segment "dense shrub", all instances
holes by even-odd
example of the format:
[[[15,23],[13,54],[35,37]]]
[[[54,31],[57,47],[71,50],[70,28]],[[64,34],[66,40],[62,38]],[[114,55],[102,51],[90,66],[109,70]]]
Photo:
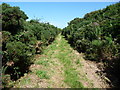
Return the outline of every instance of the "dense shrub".
[[[12,42],[7,43],[6,47],[7,51],[6,49],[7,55],[8,58],[9,56],[9,59],[15,62],[17,62],[21,60],[21,61],[26,60],[29,60],[26,58],[29,58],[27,57],[31,55],[35,52],[32,52],[30,48],[26,45],[23,43],[19,41],[18,42],[16,41]]]
[[[14,80],[16,80],[25,73],[29,71],[29,66],[32,62],[33,64],[33,58],[36,53],[39,49],[39,53],[43,52],[42,51],[42,48],[48,45],[53,42],[53,41],[58,34],[59,34],[60,31],[61,30],[56,27],[47,23],[42,23],[38,20],[35,19],[28,21],[25,20],[28,19],[27,15],[18,7],[13,7],[5,3],[4,2],[1,6],[2,6],[2,30],[3,28],[2,35],[2,52],[0,52],[2,55],[3,53],[2,61],[4,73],[3,71],[3,77],[7,74],[9,74],[11,79]],[[7,82],[4,78],[3,83],[6,87],[8,80]]]
[[[63,29],[62,33],[69,42],[73,48],[77,49],[80,53],[81,52],[85,53],[85,59],[89,60],[93,60],[99,62],[103,62],[105,63],[106,71],[110,71],[111,73],[108,74],[109,76],[114,73],[115,77],[117,76],[118,77],[120,69],[119,67],[120,63],[120,26],[120,12],[119,14],[120,8],[120,3],[118,3],[108,6],[102,10],[94,11],[90,13],[88,13],[83,17],[85,18],[76,18],[68,23],[68,26]]]
[[[12,38],[11,33],[7,31],[3,31],[1,32],[2,34],[2,49],[4,52],[6,44],[8,42],[10,42],[11,38]]]
[[[30,29],[37,38],[37,40],[39,40],[45,44],[47,45],[54,40],[54,39],[59,32],[59,29],[58,28],[53,26],[53,25],[48,24],[50,23],[41,23],[37,20],[30,20],[32,21],[28,21],[30,22],[28,23],[30,27]]]
[[[19,7],[12,7],[9,5],[5,3],[3,3],[2,6],[2,28],[3,30],[11,32],[11,34],[15,34],[20,31],[22,30],[24,24],[23,23],[24,20],[28,19],[27,15],[22,11],[21,11]]]
[[[119,41],[120,31],[119,26],[120,28],[120,20],[119,15],[120,15],[118,11],[120,10],[119,5],[120,7],[120,3],[116,3],[116,4],[108,6],[102,10],[95,11],[90,13],[88,13],[83,17],[85,18],[76,18],[70,22],[66,28],[64,28],[62,33],[72,46],[76,48],[77,50],[81,52],[85,52],[86,54],[86,58],[89,59],[99,60],[106,59],[117,58],[119,51],[118,46],[120,45]]]

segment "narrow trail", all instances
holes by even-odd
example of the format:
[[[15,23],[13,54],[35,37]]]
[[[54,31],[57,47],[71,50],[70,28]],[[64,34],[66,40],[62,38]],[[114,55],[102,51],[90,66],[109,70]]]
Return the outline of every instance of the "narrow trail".
[[[64,38],[60,35],[58,35],[55,41],[45,49],[42,55],[37,55],[35,58],[34,64],[30,66],[30,68],[31,72],[27,74],[24,75],[24,77],[20,78],[16,83],[14,87],[17,88],[106,88],[110,86],[102,80],[96,73],[96,71],[99,71],[95,63],[89,61],[85,61],[83,58],[84,55],[83,54],[79,54],[77,51],[73,50]]]

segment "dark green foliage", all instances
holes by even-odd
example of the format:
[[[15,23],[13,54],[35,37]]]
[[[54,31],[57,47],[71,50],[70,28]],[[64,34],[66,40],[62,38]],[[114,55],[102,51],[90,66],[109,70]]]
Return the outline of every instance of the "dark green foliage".
[[[6,44],[8,42],[9,42],[12,37],[10,32],[6,31],[2,31],[2,49],[4,52]]]
[[[88,58],[88,56],[90,57],[87,59],[95,59],[100,60],[107,59],[111,59],[116,57],[117,59],[117,54],[120,53],[117,46],[120,44],[119,42],[120,30],[120,17],[119,19],[120,13],[119,14],[120,8],[120,3],[116,3],[118,4],[111,5],[106,7],[105,9],[96,11],[89,13],[88,13],[83,17],[85,18],[76,18],[70,22],[66,28],[65,27],[62,33],[65,37],[71,44],[73,46],[79,51],[81,52],[85,52]]]
[[[59,32],[58,33],[59,29],[58,28],[53,26],[53,25],[48,24],[50,23],[39,23],[39,21],[37,20],[33,20],[29,21],[30,28],[31,30],[37,38],[37,40],[39,40],[45,44],[47,45],[54,40],[54,39]]]
[[[16,34],[16,33],[21,31],[24,24],[23,23],[24,20],[28,19],[28,18],[24,12],[19,9],[21,8],[17,7],[12,7],[9,5],[5,3],[3,3],[2,6],[2,26],[3,30],[11,32],[12,34]]]
[[[85,54],[85,59],[94,60],[98,62],[102,61],[103,62],[108,63],[104,66],[106,67],[106,71],[112,71],[108,75],[115,73],[115,78],[116,76],[120,79],[119,75],[120,67],[119,69],[120,61],[120,12],[120,3],[116,3],[116,4],[108,6],[102,10],[94,11],[90,13],[88,13],[83,17],[85,18],[76,18],[70,22],[66,28],[64,28],[62,33],[69,42],[73,48],[77,49],[80,52],[84,52]]]
[[[15,36],[17,40],[22,42],[29,46],[29,45],[33,45],[33,47],[34,47],[37,41],[37,40],[33,33],[28,31],[23,31],[25,32],[22,32],[18,35]]]
[[[21,11],[19,7],[12,7],[9,5],[5,3],[3,3],[2,6],[2,26],[3,31],[1,32],[0,33],[2,33],[2,52],[1,52],[3,55],[2,61],[3,65],[3,69],[4,69],[4,67],[8,67],[5,70],[4,75],[7,74],[9,74],[11,79],[14,80],[16,80],[26,73],[29,71],[29,65],[34,62],[32,61],[34,60],[33,58],[37,51],[39,50],[40,54],[41,52],[43,47],[44,47],[52,43],[56,36],[60,33],[60,29],[54,26],[49,24],[50,23],[40,23],[39,20],[35,20],[35,19],[28,21],[25,20],[28,19],[27,15],[22,11]],[[5,83],[4,80],[3,83]],[[7,85],[6,83],[5,85]]]
[[[19,41],[18,42],[17,41],[11,42],[7,43],[6,47],[7,51],[6,49],[7,54],[6,58],[7,57],[14,62],[18,62],[19,60],[24,61],[25,60],[29,60],[26,58],[30,58],[28,56],[32,55],[32,52],[29,47],[25,44]]]

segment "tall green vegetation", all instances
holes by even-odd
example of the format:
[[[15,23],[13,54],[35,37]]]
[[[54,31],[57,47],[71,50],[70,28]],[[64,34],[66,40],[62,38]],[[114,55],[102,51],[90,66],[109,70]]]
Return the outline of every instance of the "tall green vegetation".
[[[80,52],[86,53],[85,54],[85,58],[90,60],[94,60],[98,62],[103,61],[103,62],[107,62],[108,65],[106,67],[108,66],[112,71],[112,73],[116,73],[114,74],[119,77],[120,65],[120,12],[120,3],[116,3],[116,4],[111,5],[101,10],[90,12],[92,13],[88,13],[83,17],[85,18],[76,18],[69,23],[68,22],[68,26],[64,28],[62,33],[72,46]]]
[[[9,5],[5,3],[3,3],[2,6],[2,28],[3,30],[11,32],[13,34],[14,34],[21,31],[23,28],[24,23],[23,22],[27,19],[28,19],[27,15],[22,11],[21,11],[19,7],[12,7]]]
[[[5,3],[3,3],[0,7],[2,7],[2,15],[0,13],[0,18],[2,17],[2,31],[0,31],[0,36],[2,33],[2,51],[0,51],[0,52],[3,56],[2,55],[2,60],[3,68],[2,66],[3,76],[3,82],[2,82],[5,87],[9,86],[7,80],[8,80],[7,76],[9,75],[11,80],[16,80],[29,71],[28,69],[30,64],[32,63],[34,59],[33,58],[36,53],[41,53],[43,48],[53,42],[56,36],[60,33],[60,29],[48,23],[42,23],[38,20],[34,19],[29,21],[25,21],[29,18],[28,17],[19,7],[13,7]],[[116,4],[108,6],[102,10],[95,11],[90,13],[88,13],[83,17],[85,18],[76,18],[69,23],[67,27],[62,30],[62,33],[72,46],[80,52],[86,53],[85,54],[85,58],[90,60],[94,60],[98,62],[102,61],[103,62],[107,63],[106,70],[109,71],[108,69],[112,70],[112,73],[116,74],[114,75],[118,77],[119,77],[120,65],[120,16],[120,3],[116,3]],[[1,24],[1,19],[0,22]]]
[[[40,53],[42,52],[42,48],[50,44],[55,38],[60,31],[61,30],[54,26],[49,24],[50,23],[40,23],[39,20],[34,19],[29,21],[25,21],[29,18],[28,17],[23,11],[21,11],[19,7],[13,7],[5,3],[4,3],[0,6],[2,6],[2,30],[0,33],[2,33],[2,52],[1,52],[3,56],[2,61],[4,71],[3,74],[3,85],[7,86],[7,80],[5,76],[7,74],[11,76],[9,77],[13,80],[17,80],[21,76],[28,72],[28,68],[31,63],[33,62],[33,58],[35,54],[39,52]]]

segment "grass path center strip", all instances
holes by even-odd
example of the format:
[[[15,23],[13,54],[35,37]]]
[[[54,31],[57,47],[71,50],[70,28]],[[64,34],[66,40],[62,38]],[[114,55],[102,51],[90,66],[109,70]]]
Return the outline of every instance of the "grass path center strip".
[[[73,59],[72,56],[70,56],[72,52],[73,51],[69,48],[71,48],[65,39],[60,35],[59,35],[57,39],[56,40],[56,41],[58,45],[57,46],[59,47],[55,48],[59,50],[59,52],[56,56],[56,59],[57,57],[60,61],[60,62],[64,64],[64,74],[65,78],[64,82],[68,84],[71,88],[84,88],[84,87],[80,81],[79,80],[78,74],[72,66],[73,66],[72,63],[71,59],[72,60]]]

